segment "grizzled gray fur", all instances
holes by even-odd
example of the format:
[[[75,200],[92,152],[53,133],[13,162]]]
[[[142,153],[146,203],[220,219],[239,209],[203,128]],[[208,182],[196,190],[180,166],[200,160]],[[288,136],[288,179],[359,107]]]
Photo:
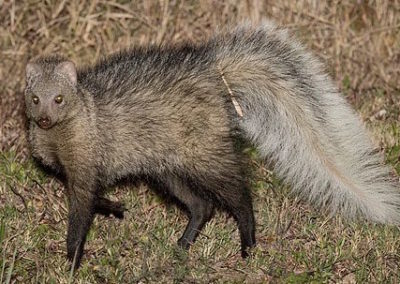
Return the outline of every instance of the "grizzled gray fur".
[[[381,157],[375,150],[359,118],[340,94],[317,60],[284,30],[266,22],[259,27],[241,26],[230,32],[218,34],[202,44],[189,43],[177,46],[161,46],[138,47],[109,56],[93,66],[77,69],[73,63],[62,57],[44,57],[28,64],[26,70],[26,112],[30,122],[29,137],[33,156],[45,165],[63,172],[65,176],[69,206],[67,245],[68,257],[79,266],[87,233],[96,213],[123,218],[123,205],[102,197],[104,189],[127,177],[135,177],[145,181],[151,186],[168,192],[182,203],[189,211],[189,223],[178,244],[187,249],[213,214],[214,207],[223,208],[234,216],[239,228],[243,257],[255,243],[255,232],[252,202],[244,174],[243,157],[234,145],[238,137],[247,139],[257,147],[261,157],[268,160],[276,173],[304,198],[316,205],[351,218],[361,216],[376,222],[398,224],[400,220],[399,208],[400,200],[398,184],[390,175],[390,169],[381,163]],[[229,92],[234,95],[243,113],[243,118],[236,113]]]

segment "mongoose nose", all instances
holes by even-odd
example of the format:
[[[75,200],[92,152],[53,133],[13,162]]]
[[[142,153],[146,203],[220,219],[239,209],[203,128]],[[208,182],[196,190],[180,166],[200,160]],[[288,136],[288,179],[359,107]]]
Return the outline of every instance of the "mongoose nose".
[[[40,127],[44,129],[46,129],[50,127],[51,126],[51,122],[50,118],[46,116],[47,117],[40,117],[37,122]]]

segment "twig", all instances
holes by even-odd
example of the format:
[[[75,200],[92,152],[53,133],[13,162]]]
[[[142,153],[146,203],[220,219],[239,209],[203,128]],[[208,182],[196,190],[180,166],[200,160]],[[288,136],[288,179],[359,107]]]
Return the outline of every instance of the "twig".
[[[221,77],[229,93],[233,104],[237,113],[240,117],[243,117],[243,112],[241,107],[235,97],[225,78],[224,74],[221,67],[219,66],[218,68],[221,75]]]
[[[9,188],[10,186],[11,191],[21,199],[25,208],[26,211],[28,209],[26,203],[26,202],[24,198],[15,188],[15,186],[11,186],[10,184]]]

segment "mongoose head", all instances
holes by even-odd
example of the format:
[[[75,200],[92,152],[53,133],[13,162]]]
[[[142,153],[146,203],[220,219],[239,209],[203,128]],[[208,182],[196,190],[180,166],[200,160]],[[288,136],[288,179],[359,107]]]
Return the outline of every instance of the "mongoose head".
[[[48,129],[70,117],[74,112],[76,103],[80,100],[77,91],[77,72],[74,63],[60,58],[54,58],[46,58],[30,63],[26,66],[26,84],[25,95],[26,111],[28,118],[36,122],[39,127],[43,129]]]

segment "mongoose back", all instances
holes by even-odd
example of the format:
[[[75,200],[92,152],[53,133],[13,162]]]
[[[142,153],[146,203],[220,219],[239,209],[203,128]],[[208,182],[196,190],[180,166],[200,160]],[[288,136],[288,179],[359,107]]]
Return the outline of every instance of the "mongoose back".
[[[288,183],[300,196],[321,208],[340,213],[349,218],[360,216],[375,222],[398,224],[400,219],[399,209],[400,199],[398,184],[370,141],[363,125],[353,110],[338,91],[317,60],[284,30],[268,22],[256,27],[242,25],[229,32],[221,33],[200,44],[187,43],[177,46],[134,47],[103,59],[93,66],[78,69],[72,61],[58,56],[44,56],[26,66],[26,112],[30,121],[29,138],[33,156],[44,164],[65,173],[69,206],[67,244],[68,259],[75,260],[75,267],[79,266],[87,233],[96,213],[123,217],[123,205],[103,197],[104,190],[126,176],[140,178],[148,182],[150,186],[163,189],[179,200],[189,211],[189,222],[178,244],[187,249],[195,240],[204,225],[211,217],[215,207],[224,209],[233,215],[239,227],[242,257],[248,256],[248,249],[255,245],[255,227],[251,197],[244,173],[243,156],[235,147],[236,139],[246,139],[257,148],[262,159],[267,159],[278,176]],[[229,93],[234,95],[243,115],[238,115]]]

